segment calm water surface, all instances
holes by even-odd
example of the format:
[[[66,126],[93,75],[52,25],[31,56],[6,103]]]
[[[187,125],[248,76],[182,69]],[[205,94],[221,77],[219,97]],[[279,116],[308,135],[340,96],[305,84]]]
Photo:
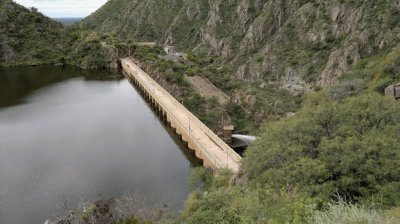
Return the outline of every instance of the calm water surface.
[[[67,209],[75,208],[79,201],[95,200],[100,198],[119,197],[125,194],[135,194],[146,199],[149,204],[166,204],[171,209],[176,210],[181,208],[188,194],[187,180],[194,163],[190,162],[192,157],[188,155],[186,149],[175,142],[162,123],[127,80],[114,77],[121,75],[105,72],[91,72],[74,69],[65,69],[53,67],[0,69],[0,224],[44,223],[46,219],[65,213]]]

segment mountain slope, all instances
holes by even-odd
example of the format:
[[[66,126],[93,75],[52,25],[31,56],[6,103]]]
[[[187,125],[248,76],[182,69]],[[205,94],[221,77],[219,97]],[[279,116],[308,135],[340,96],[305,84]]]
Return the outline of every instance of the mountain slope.
[[[143,1],[131,0],[110,0],[105,6],[84,20],[81,25],[100,31],[113,32],[122,37],[128,37],[143,41],[154,41],[174,45],[183,50],[190,50],[202,54],[216,55],[219,62],[232,66],[237,71],[233,74],[236,78],[248,81],[259,81],[277,82],[282,86],[295,92],[310,89],[315,85],[325,86],[337,83],[338,78],[360,59],[389,51],[393,47],[399,42],[400,2],[390,0],[373,0],[359,1],[337,0],[232,0],[226,1],[220,0],[208,1],[186,0],[147,0]]]
[[[127,54],[128,48],[127,43],[113,36],[89,30],[81,29],[77,26],[71,26],[65,27],[60,23],[53,20],[43,15],[34,8],[26,8],[10,0],[0,2],[0,66],[19,66],[49,64],[67,64],[89,69],[108,68],[118,68],[117,60]]]
[[[88,17],[83,20],[83,25],[88,28],[103,32],[115,32],[120,36],[125,38],[133,36],[138,40],[145,41],[149,41],[160,40],[164,35],[168,27],[172,23],[177,10],[182,9],[182,1],[169,0],[167,1],[160,1],[120,0],[109,1],[101,8]]]
[[[60,43],[60,39],[63,39],[65,34],[62,25],[59,23],[54,21],[40,13],[34,8],[28,9],[18,4],[11,1],[0,1],[0,65],[12,65],[10,66],[24,65],[43,64],[57,61],[63,51],[63,47]]]

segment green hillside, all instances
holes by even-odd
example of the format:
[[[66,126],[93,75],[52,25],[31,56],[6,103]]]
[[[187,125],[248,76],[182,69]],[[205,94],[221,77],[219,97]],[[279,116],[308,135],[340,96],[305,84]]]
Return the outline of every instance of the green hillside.
[[[53,20],[43,15],[34,8],[26,8],[10,0],[0,2],[0,66],[23,66],[49,64],[67,65],[72,65],[87,69],[94,69],[115,67],[119,58],[127,54],[128,48],[127,41],[122,41],[113,35],[100,33],[74,26],[65,27],[60,23]]]
[[[400,82],[399,66],[400,62],[400,47],[395,47],[391,52],[383,56],[364,59],[352,67],[339,83],[318,92],[307,94],[302,107],[295,116],[271,122],[264,123],[256,142],[247,149],[242,164],[242,169],[239,175],[232,176],[223,172],[213,175],[203,170],[196,170],[192,177],[196,187],[194,192],[187,202],[179,221],[181,223],[341,223],[349,224],[356,223],[398,223],[400,219],[400,168],[400,103],[392,98],[383,96],[382,87],[390,83]],[[205,185],[197,184],[205,181]]]
[[[0,65],[28,65],[60,62],[86,68],[111,68],[118,59],[131,53],[145,67],[181,102],[209,126],[215,129],[221,128],[221,117],[228,118],[240,130],[256,135],[258,140],[245,151],[240,172],[236,175],[223,170],[214,173],[204,169],[195,169],[189,183],[193,191],[181,213],[175,217],[163,217],[160,210],[155,221],[161,223],[316,223],[320,224],[337,223],[400,223],[400,105],[398,100],[383,95],[387,85],[400,83],[400,2],[392,0],[211,0],[109,0],[104,6],[77,25],[66,28],[32,9],[26,9],[10,1],[0,2]],[[185,79],[185,75],[203,75],[230,97],[230,102],[222,106],[216,99],[206,99],[196,92]],[[163,45],[174,45],[180,51],[185,53],[183,62],[174,62],[162,59]],[[139,41],[155,41],[159,44],[154,47],[134,45]],[[87,218],[90,213],[71,218]],[[132,218],[131,223],[140,222]]]
[[[65,35],[64,29],[60,23],[54,21],[40,13],[34,8],[28,9],[11,1],[8,0],[0,2],[0,65],[18,66],[19,65],[32,65],[52,63],[56,63],[61,57],[64,47],[60,44]]]
[[[285,88],[295,92],[312,89],[316,85],[324,86],[336,83],[338,78],[360,59],[387,52],[400,41],[397,34],[400,30],[400,17],[399,6],[396,1],[386,0],[373,1],[315,0],[274,1],[270,0],[197,1],[191,0],[148,0],[144,1],[112,0],[83,21],[83,26],[104,32],[112,32],[122,37],[127,37],[142,41],[157,41],[161,44],[173,44],[183,51],[190,50],[198,54],[218,56],[217,62],[234,67],[233,76],[241,80],[277,82]]]
[[[196,66],[186,66],[189,70],[182,70],[180,65],[174,65],[173,73],[182,80],[184,74],[201,75],[205,76],[228,95],[233,103],[221,108],[218,113],[227,112],[239,130],[256,133],[263,121],[278,119],[298,110],[303,94],[325,87],[338,84],[340,78],[360,61],[373,57],[382,57],[390,52],[400,42],[400,5],[394,1],[386,0],[373,1],[315,0],[274,1],[270,0],[195,1],[191,0],[148,0],[144,1],[124,0],[110,0],[104,6],[82,21],[81,27],[99,32],[111,33],[117,37],[132,39],[136,41],[157,41],[159,45],[174,45],[178,50],[192,55]],[[157,54],[150,63],[157,61],[157,66],[164,67],[165,63],[157,59]],[[208,124],[217,122],[215,118]],[[163,69],[169,73],[170,69]]]

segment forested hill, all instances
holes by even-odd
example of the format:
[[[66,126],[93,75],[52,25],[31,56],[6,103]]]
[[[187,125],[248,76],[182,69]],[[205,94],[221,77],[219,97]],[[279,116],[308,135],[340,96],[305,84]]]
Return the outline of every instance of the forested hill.
[[[309,90],[316,85],[324,86],[333,84],[360,59],[389,52],[399,41],[400,23],[400,2],[392,0],[371,0],[361,1],[339,0],[217,0],[212,1],[202,0],[110,0],[101,8],[83,21],[84,26],[98,31],[113,32],[119,36],[133,38],[139,41],[157,41],[162,44],[169,44],[177,46],[182,50],[191,50],[200,54],[209,54],[218,56],[218,61],[236,68],[233,76],[248,81],[261,81],[280,82],[281,86],[293,90]]]
[[[60,58],[64,48],[60,43],[65,37],[65,33],[62,25],[43,15],[34,8],[28,9],[10,0],[3,1],[0,1],[0,65],[18,66],[19,65],[34,65],[52,62],[56,63]]]
[[[22,66],[33,65],[54,64],[63,65],[67,64],[77,66],[88,69],[109,68],[115,68],[118,66],[117,61],[120,56],[126,55],[127,47],[125,42],[111,35],[84,29],[75,25],[69,26],[64,26],[39,12],[34,8],[27,8],[9,0],[2,1],[0,3],[0,66]],[[101,45],[103,41],[107,45]]]

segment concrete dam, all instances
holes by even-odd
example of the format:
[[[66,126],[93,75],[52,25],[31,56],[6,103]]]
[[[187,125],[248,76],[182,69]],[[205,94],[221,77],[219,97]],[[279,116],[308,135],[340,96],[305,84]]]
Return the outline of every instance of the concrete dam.
[[[205,167],[215,170],[225,168],[235,172],[239,172],[241,157],[230,147],[203,123],[180,103],[160,85],[155,81],[129,58],[121,59],[122,68],[126,77],[137,89],[142,95],[157,111],[161,116],[165,117],[169,125],[181,136],[182,140],[188,143],[188,148],[194,150],[196,157],[202,160]]]

